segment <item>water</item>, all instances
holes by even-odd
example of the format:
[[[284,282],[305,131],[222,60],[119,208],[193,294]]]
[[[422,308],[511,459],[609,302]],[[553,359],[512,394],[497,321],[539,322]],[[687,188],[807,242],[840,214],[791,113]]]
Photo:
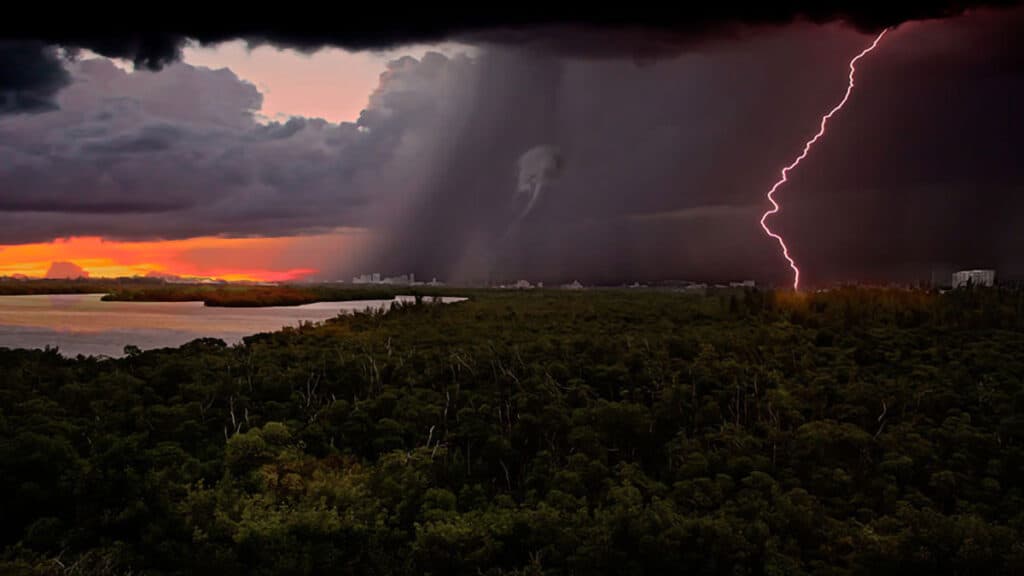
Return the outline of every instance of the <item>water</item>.
[[[316,303],[298,306],[247,308],[206,307],[200,302],[102,302],[100,294],[0,296],[0,347],[15,348],[33,348],[56,347],[66,356],[87,355],[121,356],[125,346],[131,344],[143,349],[179,346],[197,338],[209,337],[221,339],[230,344],[255,333],[275,331],[287,326],[296,326],[302,321],[323,321],[342,313],[390,306],[393,300],[374,300]],[[464,298],[442,298],[443,302],[460,301]],[[399,296],[396,300],[411,301],[412,297]]]

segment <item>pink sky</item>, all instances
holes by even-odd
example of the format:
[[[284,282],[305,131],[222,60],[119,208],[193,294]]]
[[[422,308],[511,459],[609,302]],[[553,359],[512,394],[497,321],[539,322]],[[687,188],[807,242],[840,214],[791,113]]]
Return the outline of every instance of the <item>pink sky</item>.
[[[184,60],[189,64],[214,68],[228,68],[241,78],[253,83],[264,95],[262,114],[267,120],[285,120],[290,116],[320,117],[331,122],[355,121],[364,107],[388,61],[403,55],[411,55],[418,58],[430,50],[446,53],[467,52],[472,49],[452,44],[435,46],[412,46],[381,52],[349,52],[338,49],[324,49],[311,54],[265,46],[249,49],[243,41],[235,41],[209,47],[189,46],[184,53]]]

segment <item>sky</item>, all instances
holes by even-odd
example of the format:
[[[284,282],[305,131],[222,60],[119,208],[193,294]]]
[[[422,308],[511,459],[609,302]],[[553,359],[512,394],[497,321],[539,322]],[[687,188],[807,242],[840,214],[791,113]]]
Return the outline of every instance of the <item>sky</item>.
[[[108,241],[100,237],[69,237],[46,242],[8,245],[0,253],[0,276],[55,277],[116,277],[139,276],[160,277],[215,278],[231,281],[266,281],[279,282],[299,280],[316,273],[319,263],[357,245],[361,240],[357,230],[344,230],[320,235],[250,238],[196,237],[178,240],[136,241]],[[54,272],[54,263],[61,264]]]
[[[1014,153],[1024,145],[1024,50],[1017,36],[1024,10],[981,7],[953,16],[943,3],[919,3],[920,12],[815,12],[792,21],[792,15],[713,13],[683,22],[646,15],[620,22],[507,20],[439,23],[326,33],[242,26],[179,36],[162,36],[149,43],[119,43],[119,36],[0,29],[0,257],[0,275],[178,276],[277,281],[342,279],[370,270],[460,282],[532,280],[604,282],[669,279],[750,279],[786,285],[789,268],[758,224],[768,189],[846,88],[847,63],[884,25],[897,24],[858,69],[856,90],[824,138],[776,196],[783,208],[771,224],[785,236],[810,285],[842,281],[902,281],[926,278],[936,268],[993,267],[1006,277],[1023,275],[1024,169]]]
[[[358,119],[388,62],[407,55],[419,58],[431,51],[449,55],[475,52],[472,46],[451,43],[354,52],[336,48],[325,48],[309,53],[267,45],[250,47],[243,41],[238,40],[207,46],[192,43],[184,49],[182,61],[190,65],[215,69],[228,68],[241,79],[255,85],[263,97],[259,121],[286,121],[293,116],[324,119],[333,123],[354,122]]]

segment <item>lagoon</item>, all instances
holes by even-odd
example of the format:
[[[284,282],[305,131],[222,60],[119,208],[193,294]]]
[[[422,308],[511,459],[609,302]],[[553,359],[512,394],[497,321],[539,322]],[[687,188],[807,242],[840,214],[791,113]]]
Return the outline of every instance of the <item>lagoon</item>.
[[[57,347],[64,356],[91,355],[122,356],[126,345],[134,345],[144,349],[179,346],[197,338],[211,337],[221,339],[230,344],[238,342],[246,335],[274,331],[306,321],[318,322],[356,311],[385,308],[395,301],[413,301],[411,296],[399,296],[394,300],[371,300],[315,303],[297,306],[239,308],[209,307],[200,302],[101,302],[101,294],[0,296],[0,348],[32,348]],[[443,298],[441,302],[456,302],[464,298]]]

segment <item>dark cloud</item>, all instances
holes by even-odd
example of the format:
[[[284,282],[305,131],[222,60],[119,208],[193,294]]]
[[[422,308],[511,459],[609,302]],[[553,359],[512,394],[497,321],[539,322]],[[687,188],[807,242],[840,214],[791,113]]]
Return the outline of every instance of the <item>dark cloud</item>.
[[[362,117],[355,123],[330,124],[320,119],[294,118],[282,123],[258,124],[254,116],[262,101],[258,90],[229,72],[176,64],[158,73],[122,71],[106,60],[85,60],[71,65],[75,81],[60,97],[60,109],[45,115],[9,116],[0,122],[0,244],[42,241],[73,235],[100,235],[116,239],[181,238],[205,235],[266,236],[316,232],[363,224],[370,199],[384,188],[381,175],[403,138],[433,116],[431,110],[443,86],[438,75],[460,66],[434,53],[421,61],[409,59],[392,64]]]
[[[19,112],[38,112],[51,110],[55,107],[54,99],[58,91],[70,82],[70,76],[64,68],[56,50],[40,42],[13,42],[0,40],[0,115]]]
[[[0,243],[37,241],[78,234],[128,239],[304,234],[342,226],[367,227],[376,239],[356,270],[338,267],[328,271],[339,276],[374,270],[450,280],[626,281],[663,278],[754,278],[786,283],[787,267],[757,223],[765,192],[845,88],[848,60],[871,39],[847,26],[798,24],[638,65],[632,57],[594,59],[493,45],[472,58],[435,55],[392,61],[358,122],[337,124],[302,118],[262,126],[255,119],[262,95],[230,73],[175,64],[158,73],[125,73],[106,61],[81,61],[70,67],[76,81],[60,94],[61,111],[38,115],[8,115],[0,121]],[[810,283],[834,280],[908,278],[939,261],[1022,273],[1024,167],[1015,156],[1024,146],[1024,86],[1017,33],[1023,11],[907,25],[891,32],[878,52],[863,61],[854,98],[779,196],[784,208],[773,224],[786,235]],[[558,171],[526,218],[516,223],[520,158],[541,145],[559,150]]]
[[[786,284],[788,268],[758,223],[768,189],[846,87],[847,61],[871,39],[840,27],[793,26],[782,32],[639,66],[628,60],[550,59],[531,53],[497,50],[478,60],[480,78],[462,121],[426,165],[419,196],[383,235],[389,240],[365,262],[366,267],[468,280],[571,280],[614,281],[673,277],[714,279],[749,276]],[[1024,97],[1017,33],[1021,12],[911,25],[890,33],[881,49],[863,62],[854,98],[779,196],[784,208],[772,224],[785,233],[810,282],[928,278],[930,267],[947,262],[959,266],[995,266],[1010,276],[1024,273],[1024,260],[1014,247],[1024,242],[1024,166],[1013,158],[1024,145],[1024,117],[1018,104]],[[510,230],[507,206],[516,193],[516,159],[539,143],[557,145],[565,157],[560,174],[522,225]]]
[[[755,209],[726,213],[711,207],[725,204],[758,205],[762,188],[780,160],[764,151],[795,149],[801,133],[788,125],[804,110],[822,110],[845,75],[841,59],[864,41],[859,35],[838,29],[820,30],[807,26],[785,34],[765,35],[738,48],[670,59],[639,67],[629,60],[554,59],[514,50],[493,50],[475,61],[476,74],[457,116],[421,163],[416,195],[395,210],[399,213],[384,230],[383,246],[366,261],[367,266],[463,280],[515,280],[519,275],[545,279],[576,278],[610,281],[627,277],[648,277],[679,271],[703,275],[743,273],[753,257],[773,258],[771,246],[761,241]],[[563,160],[559,175],[524,221],[510,228],[518,179],[518,161],[524,153],[544,143],[559,147]],[[667,214],[701,216],[684,222]]]
[[[1011,6],[1020,3],[1014,0],[911,0],[904,2],[873,3],[844,0],[794,0],[756,3],[718,2],[685,5],[642,6],[601,9],[595,7],[509,4],[444,12],[430,6],[393,10],[346,7],[346,14],[313,14],[303,11],[285,11],[208,14],[198,17],[193,13],[168,11],[152,19],[139,19],[130,25],[94,6],[68,7],[57,20],[47,12],[6,20],[0,26],[0,37],[35,40],[47,43],[88,48],[100,54],[132,60],[142,66],[157,67],[175,60],[186,37],[208,43],[233,39],[243,39],[308,50],[331,46],[354,49],[394,47],[399,45],[471,37],[522,42],[530,29],[535,37],[574,37],[566,32],[594,29],[603,34],[589,43],[619,43],[619,49],[628,50],[635,31],[643,31],[677,43],[714,34],[734,26],[778,25],[800,20],[822,23],[844,21],[868,31],[909,21],[955,16],[973,8]],[[623,31],[623,36],[608,35],[608,31]]]
[[[371,49],[445,40],[511,45],[567,55],[657,57],[672,54],[706,39],[733,35],[746,28],[779,25],[796,21],[827,22],[842,21],[869,32],[908,21],[955,16],[973,8],[1013,6],[1020,0],[914,0],[903,2],[871,2],[802,0],[785,2],[703,2],[681,6],[669,3],[660,8],[647,6],[607,8],[541,5],[530,7],[517,3],[454,11],[438,11],[435,6],[389,10],[347,6],[344,14],[311,14],[305,11],[230,11],[198,17],[190,10],[165,10],[153,18],[137,18],[126,22],[120,8],[113,15],[91,4],[62,7],[56,19],[50,6],[40,11],[29,5],[19,5],[19,16],[0,21],[0,39],[87,49],[108,57],[128,59],[140,68],[157,70],[179,59],[186,41],[194,40],[207,44],[239,39],[308,51],[330,46],[352,49]],[[23,102],[18,111],[52,104],[53,79],[45,75],[19,93]],[[0,93],[14,94],[15,86],[0,75]],[[49,74],[57,73],[51,62],[46,63]],[[43,70],[38,59],[31,67]]]

